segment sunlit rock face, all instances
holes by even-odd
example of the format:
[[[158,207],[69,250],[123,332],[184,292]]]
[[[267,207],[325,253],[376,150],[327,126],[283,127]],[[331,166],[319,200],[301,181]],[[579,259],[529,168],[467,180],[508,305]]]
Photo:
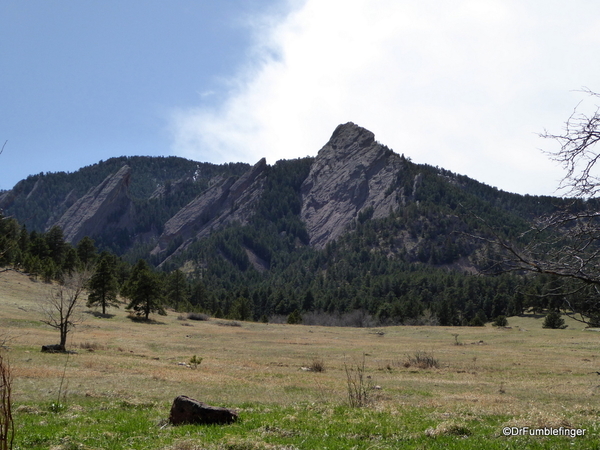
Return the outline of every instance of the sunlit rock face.
[[[133,228],[132,217],[133,204],[128,191],[130,181],[131,171],[130,166],[124,166],[116,173],[109,176],[97,186],[91,189],[71,206],[56,223],[63,230],[65,241],[75,244],[85,236],[92,236],[100,233],[108,228],[121,229]]]
[[[393,186],[403,166],[403,158],[375,141],[373,133],[352,123],[347,123],[337,127],[327,144],[320,150],[307,178],[302,185],[302,207],[301,216],[306,224],[312,246],[321,248],[344,233],[351,222],[357,218],[360,212],[368,211],[372,218],[380,218],[388,216],[390,212],[399,206],[398,196],[391,193],[389,187]]]

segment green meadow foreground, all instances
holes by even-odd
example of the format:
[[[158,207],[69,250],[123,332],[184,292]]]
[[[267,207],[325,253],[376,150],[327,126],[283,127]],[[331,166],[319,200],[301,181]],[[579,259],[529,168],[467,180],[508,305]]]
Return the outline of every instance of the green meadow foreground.
[[[599,334],[572,320],[566,330],[546,330],[541,327],[543,317],[509,317],[509,328],[477,327],[461,328],[431,327],[337,328],[240,322],[238,327],[225,320],[187,321],[177,313],[156,317],[153,324],[131,322],[123,310],[109,310],[115,317],[101,318],[89,312],[69,338],[69,348],[77,354],[41,354],[41,345],[58,343],[58,333],[41,323],[39,301],[49,286],[13,272],[0,274],[0,336],[7,336],[13,379],[13,406],[16,429],[15,449],[160,449],[187,450],[210,449],[436,449],[600,448],[598,417],[600,410],[600,381]],[[209,404],[238,409],[240,421],[230,426],[169,426],[167,420],[171,403],[177,395],[186,395]],[[353,408],[348,405],[348,368],[353,376],[365,359],[365,384],[370,386],[367,407]],[[512,432],[525,427],[566,433],[565,429],[582,430],[583,436],[503,436],[505,426]],[[421,368],[409,363],[417,354],[432,356],[439,362],[438,368]],[[324,372],[306,371],[315,361],[324,362]],[[195,355],[203,360],[196,369],[184,365]]]

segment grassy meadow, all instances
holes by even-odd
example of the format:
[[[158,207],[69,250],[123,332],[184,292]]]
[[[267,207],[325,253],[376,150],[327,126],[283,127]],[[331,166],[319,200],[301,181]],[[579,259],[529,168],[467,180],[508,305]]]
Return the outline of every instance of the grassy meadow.
[[[566,330],[542,330],[543,317],[511,317],[507,328],[481,327],[429,327],[337,328],[240,322],[236,324],[224,320],[192,321],[171,310],[167,316],[154,316],[155,324],[131,322],[124,310],[111,309],[112,318],[103,318],[84,308],[84,321],[70,334],[68,346],[75,354],[41,354],[41,345],[58,343],[58,332],[41,323],[39,301],[50,286],[14,272],[0,273],[0,340],[6,338],[13,379],[13,407],[16,426],[15,450],[130,449],[192,450],[209,449],[437,449],[600,448],[598,417],[600,410],[600,335],[571,320]],[[237,409],[241,420],[230,426],[169,426],[167,420],[171,403],[177,395],[186,395],[209,404]],[[585,436],[503,436],[503,427],[585,428]],[[364,361],[364,384],[368,387],[366,407],[349,407],[348,376],[355,380]],[[439,367],[419,367],[414,360],[418,355],[435,359]],[[184,365],[195,355],[204,359],[196,369]],[[326,368],[321,372],[304,370],[319,362]]]

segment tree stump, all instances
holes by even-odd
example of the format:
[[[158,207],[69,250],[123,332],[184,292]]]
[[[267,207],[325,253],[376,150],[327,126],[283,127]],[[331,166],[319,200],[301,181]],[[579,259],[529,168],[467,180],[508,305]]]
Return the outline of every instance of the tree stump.
[[[185,396],[178,396],[173,402],[170,413],[169,421],[172,425],[187,424],[229,424],[235,422],[239,416],[236,411],[225,408],[210,406],[204,403]]]

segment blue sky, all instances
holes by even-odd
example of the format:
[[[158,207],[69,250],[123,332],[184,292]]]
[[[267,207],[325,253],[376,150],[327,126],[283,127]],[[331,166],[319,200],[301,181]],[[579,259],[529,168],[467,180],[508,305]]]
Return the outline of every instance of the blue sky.
[[[600,92],[600,3],[586,0],[559,1],[545,0],[321,0],[127,1],[3,0],[0,4],[0,144],[8,140],[0,161],[0,189],[8,189],[21,179],[40,172],[72,171],[100,160],[123,155],[175,155],[217,163],[235,161],[255,162],[265,155],[267,162],[316,154],[338,124],[352,121],[373,131],[379,141],[416,162],[440,166],[512,192],[552,195],[563,172],[539,150],[553,150],[555,144],[537,137],[545,129],[558,133],[576,105],[584,112],[596,109],[593,99],[578,91],[584,87]]]

